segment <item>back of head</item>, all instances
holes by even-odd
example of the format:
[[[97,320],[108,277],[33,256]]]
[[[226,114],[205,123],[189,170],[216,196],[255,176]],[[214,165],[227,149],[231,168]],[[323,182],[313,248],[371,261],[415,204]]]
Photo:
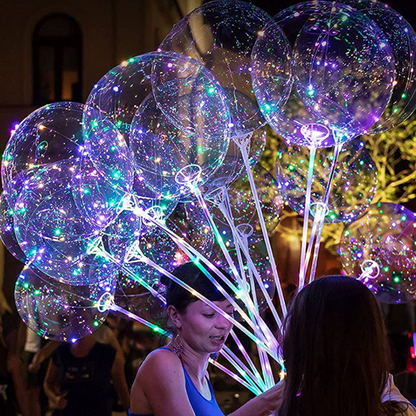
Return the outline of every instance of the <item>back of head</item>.
[[[341,276],[329,276],[311,283],[300,292],[291,304],[285,324],[283,343],[283,353],[288,374],[286,381],[285,396],[279,416],[378,416],[382,414],[381,395],[386,382],[390,363],[388,345],[382,316],[378,305],[372,293],[360,282],[352,278]]]

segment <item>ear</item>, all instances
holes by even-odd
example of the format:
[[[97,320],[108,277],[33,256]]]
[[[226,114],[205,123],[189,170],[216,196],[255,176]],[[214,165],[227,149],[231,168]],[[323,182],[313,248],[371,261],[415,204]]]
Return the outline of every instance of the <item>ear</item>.
[[[181,315],[174,306],[170,305],[169,305],[167,309],[167,313],[170,320],[176,327],[177,329],[181,328],[182,324],[181,319]]]

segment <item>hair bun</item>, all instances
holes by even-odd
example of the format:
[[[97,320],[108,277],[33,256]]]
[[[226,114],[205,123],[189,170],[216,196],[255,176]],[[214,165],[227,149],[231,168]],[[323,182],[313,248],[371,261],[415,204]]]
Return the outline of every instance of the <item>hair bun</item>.
[[[170,278],[165,275],[161,275],[160,279],[160,283],[166,286],[168,286],[171,280]]]

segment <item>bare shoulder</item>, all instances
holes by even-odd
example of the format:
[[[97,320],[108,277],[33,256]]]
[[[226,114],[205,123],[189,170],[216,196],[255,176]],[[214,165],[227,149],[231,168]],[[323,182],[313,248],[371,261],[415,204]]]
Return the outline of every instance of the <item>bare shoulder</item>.
[[[195,416],[189,401],[186,390],[184,373],[181,361],[173,352],[165,349],[158,349],[149,354],[141,366],[137,374],[131,393],[131,410],[140,413],[151,413],[162,416]]]
[[[149,382],[150,377],[155,380],[166,379],[174,376],[176,380],[183,378],[184,379],[182,365],[180,359],[172,351],[164,349],[157,349],[148,355],[138,371],[137,378],[145,377]]]

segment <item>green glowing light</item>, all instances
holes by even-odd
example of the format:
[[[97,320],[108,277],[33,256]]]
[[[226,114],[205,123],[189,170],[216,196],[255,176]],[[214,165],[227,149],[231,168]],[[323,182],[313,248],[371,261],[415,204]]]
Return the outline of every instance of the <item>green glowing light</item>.
[[[97,327],[100,325],[99,321],[96,321],[96,319],[93,323],[94,326]]]
[[[62,233],[62,231],[58,228],[54,230],[54,234],[57,236],[60,236]]]
[[[399,283],[400,282],[400,278],[396,276],[397,277],[393,277],[395,278],[393,279],[395,283]]]

